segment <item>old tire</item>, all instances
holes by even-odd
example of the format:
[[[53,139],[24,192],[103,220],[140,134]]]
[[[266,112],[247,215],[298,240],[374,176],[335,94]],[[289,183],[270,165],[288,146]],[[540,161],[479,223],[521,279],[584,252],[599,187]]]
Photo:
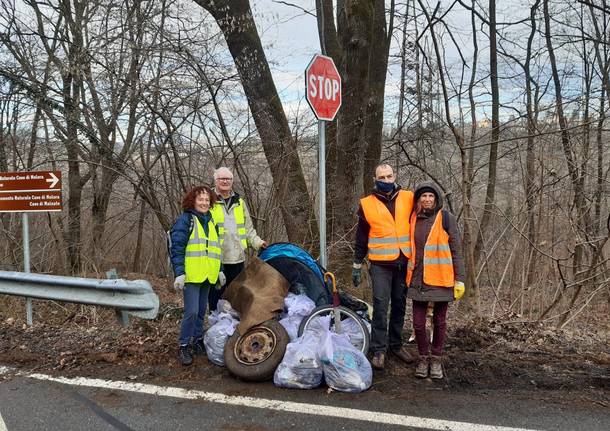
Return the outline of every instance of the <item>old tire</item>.
[[[290,340],[285,328],[276,320],[268,320],[248,330],[244,335],[240,335],[236,332],[227,340],[224,350],[225,365],[230,372],[240,379],[248,381],[264,381],[272,378],[275,370],[283,358],[287,345]]]

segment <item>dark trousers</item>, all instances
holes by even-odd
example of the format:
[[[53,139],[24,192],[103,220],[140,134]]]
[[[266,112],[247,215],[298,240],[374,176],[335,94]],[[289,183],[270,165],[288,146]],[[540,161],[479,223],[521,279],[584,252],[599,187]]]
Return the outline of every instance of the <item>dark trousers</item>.
[[[401,265],[394,267],[371,264],[369,272],[372,280],[373,300],[373,316],[370,349],[372,352],[385,351],[389,345],[392,348],[399,348],[402,344],[402,331],[404,320],[406,305],[406,286],[405,282],[406,274],[406,267]],[[389,326],[388,324],[388,308],[390,308]]]
[[[413,324],[418,350],[420,357],[426,357],[429,353],[435,356],[442,356],[446,330],[446,317],[448,306],[448,302],[434,302],[433,323],[433,340],[431,348],[426,329],[426,311],[428,306],[428,302],[420,301],[413,301]]]
[[[243,271],[244,267],[244,262],[234,264],[223,264],[224,269],[224,273],[226,277],[226,281],[225,285],[221,287],[218,283],[210,289],[209,296],[209,306],[210,312],[217,310],[217,304],[222,295],[233,280]]]

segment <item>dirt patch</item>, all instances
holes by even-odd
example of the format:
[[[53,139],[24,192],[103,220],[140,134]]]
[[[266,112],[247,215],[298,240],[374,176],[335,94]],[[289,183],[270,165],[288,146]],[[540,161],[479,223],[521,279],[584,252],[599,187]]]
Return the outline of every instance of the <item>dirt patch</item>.
[[[412,366],[407,366],[391,356],[385,371],[375,373],[373,390],[390,397],[408,398],[412,395],[404,388],[456,391],[544,391],[545,395],[563,401],[590,403],[610,408],[610,348],[608,343],[609,323],[601,319],[588,327],[560,331],[547,328],[540,324],[515,321],[478,319],[456,313],[450,317],[444,362],[446,378],[439,382],[414,379]],[[130,327],[124,328],[117,323],[113,311],[80,306],[35,301],[34,306],[34,325],[28,328],[24,323],[24,300],[4,297],[0,305],[0,364],[25,369],[64,375],[129,380],[188,387],[201,379],[216,380],[230,378],[227,371],[208,362],[206,358],[197,358],[195,366],[184,368],[177,361],[176,348],[181,312],[180,298],[171,290],[169,280],[152,279],[162,304],[158,318],[152,321],[133,319]],[[237,390],[239,395],[249,394],[253,388],[243,383],[243,390]],[[114,399],[98,400],[111,405]]]

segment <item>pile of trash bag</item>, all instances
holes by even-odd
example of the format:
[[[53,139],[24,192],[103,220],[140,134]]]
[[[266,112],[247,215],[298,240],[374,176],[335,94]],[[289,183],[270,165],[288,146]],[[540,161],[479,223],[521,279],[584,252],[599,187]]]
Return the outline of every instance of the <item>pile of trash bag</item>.
[[[274,384],[279,387],[305,389],[311,389],[319,386],[324,378],[328,386],[338,391],[357,393],[366,390],[372,385],[372,369],[370,364],[363,353],[352,344],[355,331],[350,331],[349,318],[341,322],[347,325],[341,329],[347,333],[337,334],[330,329],[331,315],[315,317],[309,324],[305,333],[294,341],[288,344],[284,358],[276,370],[274,376]]]
[[[314,302],[305,294],[298,294],[289,293],[284,301],[284,311],[281,316],[279,323],[286,329],[291,341],[295,341],[298,336],[298,332],[301,321],[311,313],[316,306]]]
[[[321,385],[324,380],[330,388],[340,391],[356,393],[368,389],[372,383],[372,371],[370,363],[358,348],[364,341],[357,323],[352,317],[341,321],[341,334],[337,334],[331,326],[331,315],[316,316],[308,324],[304,333],[298,338],[298,330],[301,323],[315,308],[315,303],[306,295],[289,293],[284,302],[284,310],[279,321],[289,334],[291,341],[287,346],[283,359],[274,372],[273,380],[275,385],[283,388],[312,389]],[[220,366],[225,366],[224,355],[224,347],[240,322],[238,312],[232,308],[229,302],[221,299],[218,303],[217,310],[211,313],[208,318],[210,325],[204,336],[204,343],[209,361]]]
[[[224,348],[227,341],[233,334],[237,325],[239,324],[239,313],[233,309],[228,301],[224,300],[219,300],[217,308],[218,309],[209,314],[208,320],[211,326],[204,334],[204,343],[208,360],[216,365],[225,366],[224,355]]]

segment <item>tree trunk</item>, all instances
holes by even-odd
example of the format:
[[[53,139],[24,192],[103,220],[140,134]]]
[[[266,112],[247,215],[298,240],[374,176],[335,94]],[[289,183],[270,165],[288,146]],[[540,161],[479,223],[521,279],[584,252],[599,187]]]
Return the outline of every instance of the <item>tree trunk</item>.
[[[138,221],[136,246],[135,247],[132,265],[132,272],[141,272],[141,259],[142,243],[144,224],[146,216],[146,205],[144,200],[141,199],[139,216]]]
[[[339,278],[343,282],[348,278],[347,269],[353,258],[353,230],[359,199],[364,193],[363,182],[367,145],[365,139],[365,122],[369,97],[369,67],[374,9],[373,0],[352,0],[344,2],[343,7],[338,7],[338,36],[342,60],[341,67],[343,103],[338,118],[336,151],[337,163],[335,169],[334,183],[329,185],[329,199],[334,202],[334,213],[332,230],[334,235],[332,252],[329,252],[330,261],[334,270],[340,270]]]
[[[386,19],[385,2],[381,0],[376,0],[374,4],[371,47],[369,58],[369,99],[367,105],[364,128],[366,150],[364,158],[363,183],[363,191],[372,190],[373,184],[373,170],[380,161],[382,149],[385,88],[388,62],[389,50],[393,29],[394,1],[389,12],[390,23],[386,31]]]
[[[472,202],[472,186],[474,179],[474,149],[476,141],[477,131],[477,123],[476,108],[474,92],[476,80],[478,61],[478,50],[477,29],[475,13],[475,0],[472,0],[471,22],[471,26],[473,34],[473,54],[471,75],[468,90],[471,118],[470,148],[466,151],[460,147],[462,178],[462,200],[464,231],[463,236],[463,247],[466,271],[466,283],[467,289],[465,299],[466,303],[477,310],[480,299],[480,294],[476,274],[476,263],[474,257],[474,231],[473,226],[475,222],[473,215]],[[456,140],[459,148],[460,137],[456,136]]]
[[[498,66],[496,22],[496,4],[495,0],[489,0],[489,22],[490,48],[490,80],[492,99],[492,118],[491,141],[489,151],[488,174],[485,202],[483,214],[480,225],[480,229],[474,251],[474,257],[476,262],[481,263],[481,255],[484,251],[485,247],[485,237],[493,215],[493,208],[495,201],[495,192],[497,172],[497,165],[498,143],[500,130],[499,127],[499,98],[498,75]]]
[[[278,95],[250,8],[248,0],[194,0],[214,17],[222,32],[235,62],[251,111],[261,139],[265,155],[272,175],[275,199],[279,203],[289,241],[302,245],[309,249],[316,241],[318,231],[312,203],[309,196],[299,158],[296,144],[292,138],[290,128]]]
[[[447,87],[443,60],[435,32],[434,25],[425,5],[422,0],[417,0],[426,18],[432,41],[437,64],[437,69],[440,81],[440,86],[442,91],[444,104],[445,118],[454,138],[461,155],[462,171],[462,183],[467,185],[470,180],[467,175],[469,175],[467,157],[464,138],[461,132],[455,125],[451,117]],[[474,281],[473,285],[467,290],[468,294],[466,303],[478,314],[480,310],[479,297],[479,290],[476,284],[476,280],[473,276]],[[466,267],[467,271],[474,271],[472,256],[469,258],[467,253],[466,259],[470,259],[470,267]],[[463,194],[463,200],[464,208],[467,209],[470,204],[466,198],[466,194]],[[439,7],[440,3],[438,3],[437,8]]]
[[[534,192],[535,182],[535,144],[534,137],[537,129],[534,105],[534,99],[532,96],[532,82],[530,66],[532,55],[532,46],[536,31],[536,14],[539,4],[539,0],[531,7],[530,14],[530,19],[531,31],[528,40],[526,55],[526,59],[524,65],[527,119],[527,134],[526,165],[525,184],[524,191],[526,202],[528,226],[527,239],[529,244],[528,263],[526,277],[526,283],[528,287],[532,285],[534,281],[535,271],[537,265],[536,256],[537,230],[535,212],[536,197]]]

